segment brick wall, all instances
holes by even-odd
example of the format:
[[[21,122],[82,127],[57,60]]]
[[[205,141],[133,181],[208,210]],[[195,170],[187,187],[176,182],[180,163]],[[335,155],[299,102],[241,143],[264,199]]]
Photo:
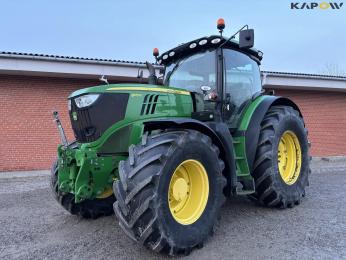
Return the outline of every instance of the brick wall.
[[[52,118],[52,112],[58,109],[69,140],[73,140],[67,109],[67,96],[74,90],[89,86],[101,84],[97,81],[74,79],[0,75],[0,171],[19,170],[48,169],[56,154],[56,148],[59,142],[59,136]],[[280,90],[276,94],[290,97],[301,107],[309,132],[309,137],[312,143],[312,155],[321,156],[346,155],[346,93],[329,93],[331,92]]]
[[[274,94],[288,97],[295,101],[301,109],[307,127],[309,132],[309,139],[312,144],[311,154],[314,156],[331,156],[346,155],[346,93],[338,92],[306,91],[288,90],[276,90]]]
[[[95,81],[75,79],[53,78],[21,76],[10,76],[0,75],[0,131],[1,135],[0,162],[0,171],[17,170],[48,169],[52,161],[55,157],[57,145],[60,139],[55,125],[53,121],[52,112],[57,109],[59,112],[69,140],[73,139],[68,115],[67,100],[67,96],[73,91],[88,86],[96,85],[101,83]]]

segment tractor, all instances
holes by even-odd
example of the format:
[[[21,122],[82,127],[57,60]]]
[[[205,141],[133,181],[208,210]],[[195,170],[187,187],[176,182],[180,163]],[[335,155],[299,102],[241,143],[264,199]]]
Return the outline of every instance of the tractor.
[[[310,170],[309,142],[302,114],[297,104],[285,97],[274,96],[273,92],[266,93],[262,88],[259,66],[264,53],[254,48],[254,30],[244,26],[229,38],[222,36],[225,26],[224,19],[219,19],[217,25],[219,34],[194,40],[178,46],[160,55],[156,47],[153,53],[157,63],[146,63],[149,74],[146,84],[105,84],[75,91],[68,98],[68,108],[75,141],[68,143],[57,112],[54,116],[61,138],[57,151],[57,159],[52,165],[51,186],[54,197],[70,213],[85,218],[97,218],[115,213],[119,225],[128,237],[154,251],[172,255],[189,254],[193,248],[201,248],[208,237],[213,233],[221,208],[227,197],[239,195],[249,196],[263,206],[281,208],[290,208],[301,203],[308,181]]]

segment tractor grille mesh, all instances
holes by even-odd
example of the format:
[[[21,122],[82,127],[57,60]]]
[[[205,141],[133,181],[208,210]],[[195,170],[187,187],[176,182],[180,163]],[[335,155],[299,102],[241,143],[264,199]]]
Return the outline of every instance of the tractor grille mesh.
[[[71,106],[70,117],[72,126],[76,140],[81,143],[92,142],[96,140],[111,126],[124,118],[129,97],[129,94],[111,93],[101,94],[97,100],[92,105],[85,108],[78,108],[72,98],[71,102]]]

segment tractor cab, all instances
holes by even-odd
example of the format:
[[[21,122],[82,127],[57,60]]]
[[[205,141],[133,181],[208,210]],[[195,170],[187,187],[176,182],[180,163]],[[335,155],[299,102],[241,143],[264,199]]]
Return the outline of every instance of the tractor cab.
[[[194,116],[200,120],[205,121],[211,118],[221,120],[227,122],[230,128],[235,129],[238,125],[243,111],[251,102],[256,97],[260,95],[262,90],[259,66],[263,53],[253,48],[253,30],[241,30],[236,33],[240,33],[239,42],[233,40],[235,35],[230,38],[226,38],[221,35],[215,35],[208,37],[204,37],[188,42],[166,52],[157,58],[157,63],[165,66],[163,80],[163,84],[167,86],[185,89],[193,93],[195,104],[195,111]]]

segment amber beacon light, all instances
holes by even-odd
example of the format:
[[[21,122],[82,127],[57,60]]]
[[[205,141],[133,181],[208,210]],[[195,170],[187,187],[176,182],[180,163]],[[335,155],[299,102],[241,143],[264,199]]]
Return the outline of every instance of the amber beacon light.
[[[153,55],[154,57],[158,57],[159,55],[159,49],[158,48],[154,48],[153,51]]]
[[[217,21],[217,28],[219,31],[222,36],[222,33],[225,27],[225,22],[223,18],[219,18]]]

